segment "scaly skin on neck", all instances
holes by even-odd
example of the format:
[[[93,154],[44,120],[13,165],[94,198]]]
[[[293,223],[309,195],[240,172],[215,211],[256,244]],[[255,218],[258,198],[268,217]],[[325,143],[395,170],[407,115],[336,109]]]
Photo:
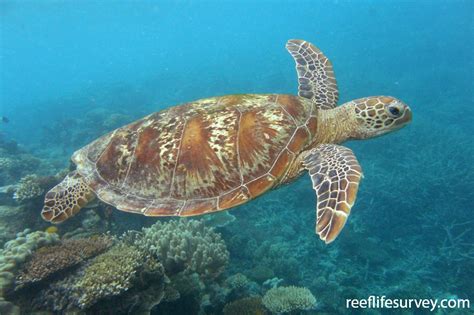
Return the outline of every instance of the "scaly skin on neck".
[[[354,104],[351,102],[350,102],[330,110],[318,110],[318,116],[317,133],[310,147],[312,148],[319,144],[328,143],[335,144],[339,144],[347,140],[357,138],[357,122],[355,117],[353,108]]]
[[[289,167],[288,171],[284,178],[281,180],[280,185],[291,182],[294,179],[299,176],[305,171],[302,162],[307,152],[318,145],[326,143],[339,144],[350,139],[355,139],[359,137],[358,126],[357,119],[354,114],[354,102],[349,102],[333,109],[325,110],[318,110],[318,115],[317,132],[315,137],[307,149],[300,154]]]
[[[407,124],[411,121],[412,115],[410,110],[406,104],[392,97],[382,96],[374,96],[354,100],[332,109],[322,110],[317,110],[317,126],[316,135],[301,154],[297,156],[292,164],[290,165],[287,173],[280,183],[288,183],[301,174],[305,170],[302,161],[311,149],[315,148],[321,144],[340,144],[348,140],[357,139],[364,139],[376,137],[400,128]],[[390,109],[395,111],[390,115]]]

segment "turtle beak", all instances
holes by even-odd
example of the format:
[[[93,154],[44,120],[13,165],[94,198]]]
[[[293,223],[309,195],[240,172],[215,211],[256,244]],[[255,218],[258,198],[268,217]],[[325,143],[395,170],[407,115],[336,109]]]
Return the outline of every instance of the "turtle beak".
[[[405,107],[404,113],[402,117],[399,120],[399,125],[402,126],[403,126],[411,122],[412,118],[412,112],[410,108],[406,105],[404,105]]]

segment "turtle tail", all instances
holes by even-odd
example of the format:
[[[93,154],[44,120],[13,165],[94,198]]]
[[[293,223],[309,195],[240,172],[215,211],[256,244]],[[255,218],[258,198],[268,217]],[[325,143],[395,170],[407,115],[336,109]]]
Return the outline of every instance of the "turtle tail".
[[[45,196],[44,206],[41,213],[44,220],[53,223],[60,223],[64,221],[78,213],[82,207],[95,198],[95,194],[93,192],[84,181],[82,177],[77,171],[73,171],[66,176],[64,180],[50,190]]]

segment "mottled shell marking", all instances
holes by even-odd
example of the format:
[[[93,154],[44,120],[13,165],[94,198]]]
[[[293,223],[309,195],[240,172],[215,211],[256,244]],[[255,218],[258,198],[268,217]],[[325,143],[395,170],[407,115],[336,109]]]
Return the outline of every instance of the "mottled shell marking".
[[[298,153],[305,148],[316,131],[310,102],[298,97],[287,95],[231,95],[222,97],[205,99],[175,107],[153,114],[102,137],[75,153],[73,159],[80,174],[102,200],[122,210],[156,216],[167,215],[195,215],[228,208],[242,203],[261,194],[279,182]]]

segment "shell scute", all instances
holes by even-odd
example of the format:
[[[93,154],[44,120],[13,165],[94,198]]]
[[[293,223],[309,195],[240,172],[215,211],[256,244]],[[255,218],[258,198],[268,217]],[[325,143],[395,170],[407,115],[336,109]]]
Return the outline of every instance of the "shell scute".
[[[226,209],[243,203],[272,188],[284,174],[296,156],[309,142],[311,135],[305,125],[310,117],[311,109],[308,102],[298,97],[282,95],[231,95],[195,101],[155,113],[104,136],[75,153],[73,157],[78,171],[100,199],[125,211],[142,213],[149,216],[166,216],[173,215],[188,216]]]
[[[134,149],[136,145],[137,134],[132,128],[128,129],[117,130],[111,138],[109,143],[96,162],[96,167],[99,171],[102,178],[112,185],[116,186],[120,186],[126,178],[128,166],[133,159]]]
[[[143,214],[147,216],[170,216],[177,215],[184,205],[186,201],[170,200],[164,200],[159,203],[154,202],[147,207],[143,209]]]
[[[238,144],[242,169],[242,173],[244,182],[248,182],[263,175],[268,172],[275,159],[281,151],[289,143],[295,127],[290,117],[277,107],[270,109],[260,108],[249,110],[242,113],[239,135],[239,140]]]
[[[239,172],[234,171],[238,168],[238,157],[235,150],[235,141],[237,130],[237,120],[238,112],[234,111],[228,111],[222,114],[216,113],[197,115],[187,120],[186,127],[182,137],[182,142],[172,189],[172,197],[182,199],[213,197],[219,195],[221,191],[226,191],[236,187],[240,184],[241,180]]]
[[[178,215],[182,216],[192,216],[201,214],[212,211],[217,208],[217,198],[210,198],[212,199],[200,200],[190,200],[185,203],[185,205]]]
[[[246,202],[251,198],[247,188],[245,186],[241,186],[229,192],[225,193],[219,197],[219,203],[218,201],[219,209],[225,209],[237,206]]]
[[[260,177],[246,184],[246,186],[248,190],[251,197],[255,197],[270,189],[273,185],[275,182],[275,178],[272,176],[267,174]]]
[[[307,114],[305,106],[296,98],[290,95],[278,95],[277,101],[284,110],[294,119],[296,124],[299,125],[307,118]]]
[[[281,152],[281,153],[275,162],[275,163],[269,173],[276,178],[278,178],[282,177],[285,173],[288,165],[289,165],[290,161],[294,159],[294,154],[286,149]]]
[[[305,126],[302,126],[297,129],[294,134],[287,147],[289,151],[294,153],[299,152],[302,150],[307,143],[307,139],[308,140],[310,136]]]

